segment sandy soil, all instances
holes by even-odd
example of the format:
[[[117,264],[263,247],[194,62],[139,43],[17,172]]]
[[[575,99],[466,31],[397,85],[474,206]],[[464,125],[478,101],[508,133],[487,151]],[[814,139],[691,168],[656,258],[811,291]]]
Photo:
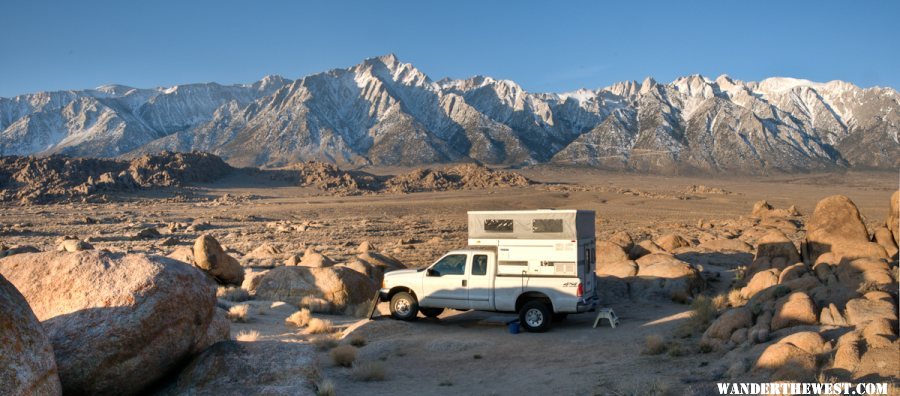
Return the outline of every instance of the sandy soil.
[[[266,241],[288,252],[301,252],[309,245],[338,260],[353,256],[356,245],[367,239],[413,268],[429,264],[447,250],[465,245],[466,210],[556,208],[594,209],[599,216],[598,239],[625,229],[638,240],[675,229],[695,226],[699,220],[722,220],[748,215],[754,202],[763,198],[776,207],[795,205],[804,216],[811,213],[817,201],[832,194],[845,194],[855,202],[870,227],[882,223],[888,212],[888,197],[899,186],[897,173],[858,173],[722,178],[669,177],[608,173],[582,169],[535,168],[520,171],[542,184],[520,188],[477,191],[331,197],[313,188],[292,187],[282,182],[238,176],[176,192],[193,200],[171,199],[173,192],[147,192],[123,196],[126,202],[103,204],[68,204],[37,206],[0,205],[0,242],[6,245],[29,244],[44,250],[55,249],[61,237],[70,235],[89,239],[95,248],[162,254],[192,243],[201,231],[169,230],[166,224],[202,220],[210,222],[209,232],[239,257]],[[705,393],[714,375],[715,354],[662,355],[650,356],[640,354],[646,335],[670,333],[688,314],[689,306],[668,302],[611,301],[609,305],[621,316],[620,328],[592,327],[593,314],[574,315],[545,334],[509,334],[502,320],[513,317],[489,313],[448,311],[438,319],[404,323],[384,318],[368,322],[340,316],[327,316],[341,329],[366,336],[368,344],[360,349],[360,361],[382,361],[388,378],[381,382],[359,382],[352,377],[350,369],[332,367],[326,352],[319,352],[323,376],[335,382],[338,394],[643,394],[657,385],[676,393]],[[309,342],[312,336],[284,325],[284,319],[296,309],[266,301],[252,301],[251,321],[233,325],[232,336],[243,330],[258,330],[262,341]],[[129,236],[146,227],[158,227],[164,238],[136,241]],[[280,221],[306,225],[306,231],[281,232],[273,224]],[[726,194],[686,193],[693,184],[725,190]],[[178,240],[177,246],[161,246],[162,239],[172,236]],[[393,172],[397,169],[365,169],[370,172]],[[711,268],[728,278],[728,270]],[[716,287],[727,288],[727,280]]]

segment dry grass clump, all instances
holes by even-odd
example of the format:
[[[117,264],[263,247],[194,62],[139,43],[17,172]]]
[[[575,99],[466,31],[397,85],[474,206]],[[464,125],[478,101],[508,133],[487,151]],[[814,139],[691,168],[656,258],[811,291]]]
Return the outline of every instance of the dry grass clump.
[[[301,327],[306,326],[310,321],[311,317],[311,313],[309,309],[304,308],[295,312],[285,319],[285,324],[290,326]]]
[[[316,396],[335,396],[336,392],[334,383],[328,379],[323,379],[315,384],[316,386]]]
[[[352,373],[353,377],[357,380],[366,382],[375,381],[384,381],[386,377],[385,371],[386,372],[384,365],[378,361],[371,361],[359,364],[354,367]]]
[[[666,348],[666,344],[662,336],[655,334],[645,337],[645,344],[644,348],[641,353],[647,355],[657,355],[665,352]]]
[[[319,297],[309,296],[304,296],[299,303],[299,308],[305,308],[309,309],[312,313],[328,313],[333,310],[333,306],[330,302]]]
[[[712,301],[713,305],[717,311],[722,310],[728,307],[728,297],[724,294],[720,294],[713,297]]]
[[[252,342],[257,341],[260,335],[259,331],[253,330],[248,331],[246,330],[242,330],[237,334],[235,338],[237,341]]]
[[[349,340],[349,344],[356,347],[362,347],[366,345],[367,341],[365,337],[359,334],[355,334],[351,336]]]
[[[671,394],[670,386],[658,380],[646,382],[636,382],[612,389],[605,390],[605,392],[609,392],[609,394],[617,396],[662,396]]]
[[[311,342],[317,349],[322,351],[329,350],[337,346],[339,343],[338,337],[334,335],[321,335],[312,339]]]
[[[250,296],[248,291],[239,287],[227,286],[218,286],[216,293],[217,298],[235,302],[241,302],[249,300]]]
[[[347,367],[351,367],[356,359],[358,351],[357,348],[349,345],[340,345],[330,350],[329,355],[332,361],[336,366]]]
[[[242,304],[230,307],[227,314],[226,313],[227,318],[235,322],[245,322],[248,320],[249,312],[249,304]]]
[[[695,297],[691,304],[691,308],[690,317],[682,323],[677,332],[681,336],[686,337],[698,333],[702,333],[716,317],[717,311],[715,304],[712,299],[703,295]]]
[[[308,333],[313,334],[320,334],[333,333],[334,331],[333,323],[329,320],[326,320],[318,318],[310,318],[307,324]]]
[[[739,307],[744,305],[747,301],[743,298],[741,294],[740,289],[734,289],[729,292],[727,296],[728,302],[732,307]]]

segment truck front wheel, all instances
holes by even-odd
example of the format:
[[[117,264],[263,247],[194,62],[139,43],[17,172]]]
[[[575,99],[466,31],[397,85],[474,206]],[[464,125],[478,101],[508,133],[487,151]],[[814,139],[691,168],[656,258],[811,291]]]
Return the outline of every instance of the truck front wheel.
[[[539,301],[530,301],[523,306],[519,313],[519,317],[520,323],[525,330],[531,332],[544,332],[549,329],[552,318],[552,312],[550,308],[546,303]]]
[[[399,292],[391,298],[390,307],[391,316],[397,319],[408,321],[415,319],[419,310],[418,303],[415,297],[405,292]]]

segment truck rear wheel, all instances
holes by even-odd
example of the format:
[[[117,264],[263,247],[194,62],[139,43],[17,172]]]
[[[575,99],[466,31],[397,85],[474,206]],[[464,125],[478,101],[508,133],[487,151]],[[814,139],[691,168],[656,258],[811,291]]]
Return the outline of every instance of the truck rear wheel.
[[[408,293],[404,292],[399,292],[391,298],[390,309],[391,314],[393,318],[407,321],[415,320],[419,310],[417,299]]]
[[[425,316],[431,318],[435,318],[439,316],[444,310],[444,308],[420,308],[420,312]]]
[[[520,311],[519,314],[520,323],[525,330],[531,332],[544,332],[548,330],[550,326],[552,318],[552,311],[548,305],[541,301],[530,301],[525,304]]]

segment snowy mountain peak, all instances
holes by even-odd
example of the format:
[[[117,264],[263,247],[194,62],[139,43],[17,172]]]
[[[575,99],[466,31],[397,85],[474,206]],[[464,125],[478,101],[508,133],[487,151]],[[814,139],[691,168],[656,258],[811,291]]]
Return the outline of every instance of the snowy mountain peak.
[[[279,165],[306,160],[323,160],[337,163],[407,165],[465,160],[518,165],[546,162],[668,173],[676,170],[750,172],[812,170],[854,166],[889,169],[900,167],[900,97],[893,88],[861,88],[842,81],[820,83],[794,78],[773,78],[748,83],[722,75],[713,80],[695,73],[661,85],[649,76],[641,82],[623,81],[598,90],[580,89],[559,94],[529,92],[513,81],[477,75],[468,79],[431,81],[425,73],[389,53],[352,66],[310,75],[294,81],[273,74],[249,84],[227,85],[205,83],[141,89],[112,84],[84,91],[43,92],[0,99],[0,155],[61,153],[88,156],[114,156],[165,150],[202,150],[221,155],[236,165]]]

